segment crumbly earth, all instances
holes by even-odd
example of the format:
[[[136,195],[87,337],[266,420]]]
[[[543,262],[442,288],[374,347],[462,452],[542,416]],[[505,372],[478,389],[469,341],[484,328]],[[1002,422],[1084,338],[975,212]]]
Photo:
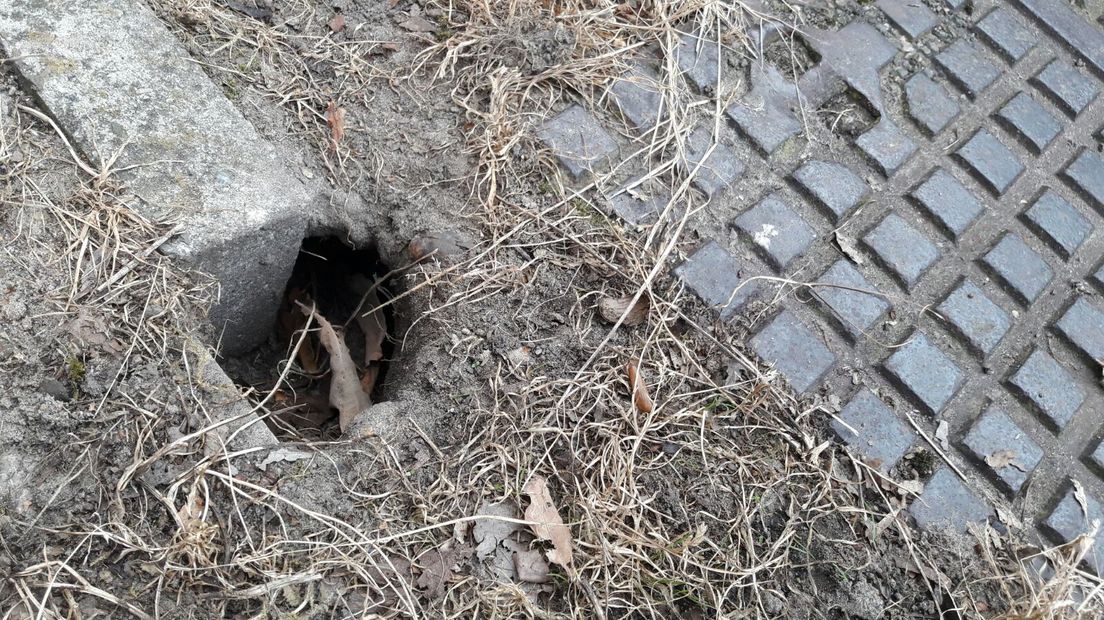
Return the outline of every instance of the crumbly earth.
[[[128,210],[126,189],[81,176],[54,130],[16,106],[35,104],[10,78],[0,102],[0,313],[0,499],[0,604],[15,617],[609,617],[949,618],[1034,612],[1019,575],[1024,546],[987,528],[967,538],[917,535],[901,511],[912,488],[881,478],[826,439],[828,396],[797,402],[744,355],[738,326],[723,324],[660,269],[648,289],[649,313],[643,324],[612,329],[595,310],[600,298],[633,295],[656,264],[647,231],[622,228],[586,198],[565,193],[531,131],[557,93],[546,78],[532,84],[549,98],[531,108],[497,100],[496,84],[459,85],[425,49],[478,26],[488,32],[482,49],[518,75],[546,76],[573,54],[574,36],[538,7],[525,5],[514,20],[477,19],[470,5],[451,14],[438,4],[363,2],[220,3],[156,0],[151,4],[265,136],[279,145],[304,177],[332,187],[329,210],[316,214],[315,232],[374,247],[388,267],[403,270],[392,280],[394,351],[376,405],[341,439],[232,454],[207,427],[223,403],[213,401],[194,372],[196,343],[216,344],[203,319],[215,289],[199,274],[185,274],[154,255],[136,259],[171,223],[138,221]],[[535,475],[545,478],[574,543],[574,561],[551,564],[529,529],[472,517],[490,513],[521,518],[533,499],[523,488]],[[406,244],[418,237],[442,238],[440,258],[412,266]],[[634,358],[656,404],[652,409],[635,404],[625,367]],[[345,135],[334,149],[325,111],[331,100],[346,110]],[[525,119],[514,125],[494,123],[504,113]],[[494,157],[503,176],[487,179]]]

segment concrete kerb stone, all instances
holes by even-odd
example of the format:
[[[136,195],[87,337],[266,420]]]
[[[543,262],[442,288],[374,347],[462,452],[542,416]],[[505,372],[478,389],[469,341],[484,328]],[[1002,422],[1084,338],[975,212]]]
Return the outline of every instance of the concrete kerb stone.
[[[17,71],[88,162],[96,167],[117,153],[117,176],[139,199],[135,209],[152,221],[173,220],[182,223],[182,234],[163,246],[164,253],[220,280],[220,299],[211,316],[215,326],[223,330],[222,349],[230,354],[247,350],[267,335],[307,226],[307,212],[313,193],[291,174],[273,149],[188,56],[187,51],[144,4],[135,0],[14,0],[0,4],[0,46]]]

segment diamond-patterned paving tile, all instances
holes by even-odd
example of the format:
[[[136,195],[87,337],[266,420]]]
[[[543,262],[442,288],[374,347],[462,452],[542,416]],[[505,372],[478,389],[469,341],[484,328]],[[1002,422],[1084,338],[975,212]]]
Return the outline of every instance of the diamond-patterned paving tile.
[[[695,172],[692,183],[709,198],[718,194],[730,184],[743,175],[745,168],[743,163],[730,148],[722,144],[717,144],[710,153],[709,149],[713,144],[711,129],[705,125],[696,129],[690,136],[687,146],[687,172]]]
[[[544,124],[538,131],[538,136],[549,148],[571,175],[577,179],[582,179],[593,169],[603,167],[618,150],[617,144],[612,137],[600,124],[597,119],[578,105],[573,105]]]
[[[910,38],[915,39],[926,33],[938,23],[938,17],[922,3],[897,0],[878,0],[877,5],[887,16],[894,25],[907,34]]]
[[[869,464],[886,474],[895,465],[910,447],[914,438],[913,432],[898,419],[885,403],[864,386],[850,401],[831,422],[831,426],[838,436]]]
[[[977,29],[992,47],[1006,59],[1011,62],[1017,61],[1027,54],[1035,45],[1037,37],[1031,32],[1023,21],[1011,9],[997,8],[991,12],[976,25]]]
[[[992,513],[985,502],[966,487],[953,471],[947,467],[941,467],[926,484],[923,491],[910,507],[909,511],[920,528],[927,531],[937,531],[948,530],[965,533],[969,523],[984,523]]]
[[[996,115],[998,120],[1011,132],[1019,138],[1022,143],[1035,153],[1041,153],[1061,132],[1062,126],[1045,108],[1027,93],[1020,92],[1001,108]]]
[[[978,419],[964,438],[963,444],[971,455],[988,470],[989,474],[998,481],[1000,486],[1008,493],[1013,495],[1018,492],[1043,457],[1042,449],[1005,413],[992,404]]]
[[[1066,543],[1071,542],[1080,535],[1095,530],[1095,524],[1104,522],[1104,511],[1096,497],[1086,494],[1080,499],[1076,496],[1075,489],[1071,486],[1043,523],[1044,528],[1061,541]],[[1085,560],[1093,569],[1099,572],[1104,565],[1104,537],[1097,536],[1092,548],[1086,555]]]
[[[929,340],[923,333],[917,331],[885,361],[885,368],[893,380],[922,404],[927,412],[934,415],[942,411],[964,382],[964,374],[954,361]]]
[[[1075,117],[1094,100],[1100,90],[1097,83],[1064,60],[1058,59],[1051,62],[1038,74],[1032,80],[1038,88],[1068,114]]]
[[[1024,214],[1024,218],[1028,226],[1064,258],[1069,258],[1092,233],[1093,227],[1090,221],[1083,216],[1067,201],[1051,189],[1047,188]]]
[[[777,195],[771,195],[736,219],[734,224],[748,236],[776,268],[783,269],[794,259],[804,253],[816,238],[816,233],[806,221]]]
[[[909,115],[923,128],[931,135],[938,133],[957,117],[961,111],[958,104],[945,88],[923,73],[918,73],[908,80],[905,86],[905,91]]]
[[[947,170],[939,168],[919,186],[911,192],[911,196],[939,227],[949,234],[956,241],[965,231],[984,211],[983,203]]]
[[[834,363],[836,358],[824,343],[822,337],[804,324],[798,317],[788,310],[783,310],[770,324],[751,339],[751,347],[762,359],[771,364],[785,377],[795,392],[802,394],[818,384],[820,380]]]
[[[917,144],[905,134],[891,121],[886,116],[879,123],[858,138],[855,143],[878,168],[887,177],[894,173],[911,158],[918,148]]]
[[[1035,349],[1009,380],[1011,387],[1030,402],[1047,425],[1057,431],[1062,430],[1084,401],[1085,393],[1079,385],[1059,363],[1042,349]]]
[[[717,42],[699,38],[690,34],[684,34],[679,40],[676,52],[677,64],[684,75],[703,93],[711,94],[716,87],[719,75],[719,51]]]
[[[976,45],[966,40],[960,39],[935,56],[935,61],[946,73],[950,80],[971,98],[975,98],[980,94],[998,78],[1001,73],[998,67],[992,63]]]
[[[615,79],[610,89],[611,98],[632,127],[640,131],[647,131],[656,126],[663,112],[663,97],[660,89],[658,76],[651,68],[639,62],[625,75]]]
[[[748,281],[752,274],[746,270],[747,266],[711,240],[699,249],[673,271],[684,282],[704,301],[709,305],[720,310],[721,318],[727,318],[753,296],[759,287],[758,281]]]
[[[1104,210],[1104,158],[1093,150],[1085,149],[1077,157],[1062,173],[1063,177],[1088,201],[1099,210]]]
[[[876,256],[881,264],[890,271],[905,288],[912,288],[927,269],[939,258],[940,253],[937,247],[920,232],[895,213],[891,213],[863,238],[863,242]]]
[[[814,160],[805,163],[793,173],[794,180],[820,205],[829,211],[836,221],[841,219],[855,208],[868,193],[869,189],[866,183],[842,164]]]
[[[1028,246],[1018,234],[1009,231],[981,260],[994,276],[1010,288],[1013,295],[1023,302],[1030,303],[1039,296],[1053,278],[1053,272],[1044,259]]]
[[[846,259],[839,259],[816,281],[830,286],[818,286],[813,288],[814,294],[832,310],[853,337],[857,337],[871,329],[884,313],[889,309],[890,305],[883,296],[862,291],[877,291],[876,287],[872,284]]]
[[[1058,321],[1056,327],[1078,350],[1097,364],[1104,362],[1104,313],[1085,297],[1079,297]]]
[[[789,139],[799,134],[804,127],[792,110],[798,101],[796,86],[784,78],[774,67],[757,62],[751,69],[751,90],[745,98],[729,107],[727,113],[740,129],[761,152],[769,156]]]
[[[1024,166],[1004,144],[985,129],[981,129],[964,145],[958,149],[955,155],[978,179],[981,183],[999,195],[1004,193],[1020,175],[1024,170]]]
[[[938,314],[948,321],[954,331],[964,338],[974,352],[984,358],[993,350],[1011,327],[1011,318],[1002,308],[992,301],[973,282],[963,281],[937,308]]]

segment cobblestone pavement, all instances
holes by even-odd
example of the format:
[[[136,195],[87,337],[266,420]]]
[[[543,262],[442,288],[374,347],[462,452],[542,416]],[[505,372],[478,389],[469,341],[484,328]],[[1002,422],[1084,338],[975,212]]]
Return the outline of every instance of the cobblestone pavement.
[[[804,28],[789,64],[732,60],[736,52],[684,35],[676,63],[698,98],[708,99],[736,83],[717,143],[692,183],[710,201],[693,225],[703,242],[674,272],[702,299],[718,308],[723,318],[753,316],[750,347],[804,395],[828,388],[842,400],[831,425],[845,443],[883,471],[892,471],[910,450],[925,445],[910,420],[936,442],[943,421],[951,465],[941,462],[909,510],[918,526],[964,528],[970,521],[1018,519],[1053,541],[1068,541],[1104,515],[1101,363],[1104,353],[1104,96],[1104,27],[1063,0],[1014,0],[1004,3],[962,0],[882,0],[860,6],[841,28]],[[578,181],[632,149],[632,141],[665,117],[656,87],[657,63],[644,58],[633,72],[610,88],[608,109],[569,108],[544,126],[540,135]],[[610,208],[630,224],[648,223],[665,203],[664,196],[610,192]],[[696,167],[713,142],[713,119],[706,119],[688,137],[687,169]],[[777,288],[754,276],[778,276],[830,285],[796,290],[776,304]],[[767,50],[790,33],[755,23],[749,31]],[[1098,542],[1095,556],[1104,561],[1104,542]]]

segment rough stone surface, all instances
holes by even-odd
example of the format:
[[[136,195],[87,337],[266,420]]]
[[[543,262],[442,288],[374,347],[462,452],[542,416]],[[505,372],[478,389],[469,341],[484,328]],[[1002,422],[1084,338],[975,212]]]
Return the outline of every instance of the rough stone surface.
[[[89,161],[98,162],[101,154],[121,152],[115,163],[119,178],[139,197],[137,210],[152,220],[174,219],[183,223],[182,235],[161,247],[167,253],[219,278],[222,297],[211,318],[218,328],[225,328],[222,344],[227,354],[247,350],[268,336],[286,282],[307,227],[307,208],[314,196],[289,171],[275,151],[189,57],[188,53],[145,5],[134,0],[115,0],[87,3],[58,0],[0,3],[0,47]]]
[[[578,105],[573,105],[544,124],[538,132],[538,136],[552,151],[566,169],[577,179],[583,179],[593,171],[603,169],[618,149],[617,145],[612,136],[600,125],[595,117]]]
[[[870,464],[884,472],[888,472],[904,455],[913,442],[914,436],[910,429],[896,417],[883,401],[866,388],[862,388],[831,422],[831,426],[841,439]]]
[[[1053,277],[1053,272],[1044,259],[1028,246],[1017,233],[1007,233],[982,259],[982,263],[1000,280],[1006,285],[1017,298],[1026,303],[1032,302],[1042,293]]]
[[[792,110],[798,104],[797,88],[790,83],[772,66],[756,63],[752,68],[751,75],[752,89],[746,97],[728,108],[727,113],[740,129],[755,145],[764,154],[771,155],[786,141],[800,133],[803,125]]]
[[[931,531],[949,530],[959,532],[965,532],[969,523],[984,523],[992,512],[980,498],[966,487],[953,471],[946,467],[941,467],[927,483],[923,492],[910,507],[909,511],[920,528]]]
[[[675,270],[675,274],[708,304],[719,309],[722,317],[730,316],[733,311],[745,303],[757,291],[759,284],[755,281],[747,281],[753,275],[745,272],[747,266],[739,261],[727,251],[714,242],[710,241],[698,250],[679,266]]]
[[[815,231],[789,206],[780,197],[771,195],[757,205],[737,218],[734,225],[746,235],[765,253],[769,261],[778,268],[783,269],[795,258],[805,252],[816,237]]]
[[[921,184],[909,194],[934,222],[954,239],[959,238],[967,229],[984,211],[983,203],[976,197],[959,181],[945,169],[939,168]]]
[[[919,37],[926,33],[938,23],[936,15],[922,3],[916,2],[903,2],[899,0],[879,0],[877,4],[880,9],[885,12],[890,21],[909,36],[914,39]]]
[[[1007,60],[1011,62],[1018,61],[1035,46],[1036,38],[1023,21],[1013,11],[1003,8],[996,8],[977,24],[977,29],[992,47],[996,50]]]
[[[1096,498],[1090,495],[1084,496],[1084,507],[1077,497],[1075,488],[1071,486],[1065,493],[1042,525],[1058,542],[1070,542],[1078,536],[1092,531],[1094,523],[1104,523],[1104,511]],[[1086,556],[1086,561],[1094,570],[1099,571],[1104,565],[1104,542],[1098,535],[1092,548]]]
[[[1094,100],[1099,91],[1099,86],[1090,78],[1086,76],[1069,63],[1060,59],[1048,64],[1033,80],[1040,90],[1049,97],[1068,114],[1076,116]]]
[[[1086,149],[1065,169],[1063,175],[1071,185],[1098,209],[1104,210],[1104,159],[1100,154]]]
[[[636,64],[629,73],[615,80],[610,88],[610,95],[615,104],[633,128],[639,131],[646,131],[655,127],[663,113],[663,99],[656,72],[644,64]]]
[[[719,52],[717,42],[686,33],[680,39],[676,53],[678,66],[687,78],[700,90],[706,93],[710,93],[715,89],[719,74]]]
[[[1021,92],[1015,96],[997,112],[997,118],[1024,144],[1036,154],[1040,153],[1061,133],[1062,125],[1041,104],[1036,101],[1027,93]]]
[[[960,368],[922,333],[916,332],[886,360],[885,367],[888,373],[922,405],[928,413],[935,414],[941,411],[962,385],[964,374]]]
[[[971,349],[984,358],[994,349],[1011,327],[1011,319],[1003,309],[991,300],[973,283],[965,281],[957,288],[937,307],[937,311],[969,345]]]
[[[864,237],[863,243],[872,250],[880,262],[907,288],[911,288],[939,257],[939,249],[920,232],[895,213],[890,213],[882,222]]]
[[[1066,200],[1053,190],[1046,188],[1024,214],[1025,219],[1029,226],[1060,255],[1068,259],[1092,233],[1093,227],[1090,221],[1083,216]]]
[[[842,164],[814,160],[806,163],[794,172],[793,178],[816,202],[828,210],[838,221],[854,209],[869,191],[866,183]]]
[[[1045,0],[1012,0],[1036,17],[1040,23],[1056,36],[1064,45],[1079,55],[1099,72],[1104,73],[1104,33],[1086,21],[1072,9],[1071,5]]]
[[[628,189],[620,188],[609,200],[611,209],[626,222],[633,225],[642,225],[655,222],[668,202],[668,195],[657,192],[651,192],[638,188]],[[633,185],[631,181],[628,185]]]
[[[960,114],[960,107],[943,86],[935,82],[927,74],[919,73],[908,80],[905,90],[910,116],[924,129],[930,134],[938,133],[954,120]]]
[[[886,120],[877,124],[874,128],[860,136],[856,141],[856,146],[860,148],[885,176],[891,176],[914,155],[918,148],[917,144],[910,138],[896,125],[890,121]]]
[[[974,424],[964,439],[964,444],[968,451],[990,474],[1007,493],[1014,494],[1018,492],[1043,457],[1042,449],[1006,414],[992,405]]]
[[[1079,297],[1060,319],[1057,324],[1058,330],[1083,354],[1099,365],[1104,358],[1104,312],[1084,297]]]
[[[982,129],[957,151],[956,155],[983,184],[998,195],[1003,194],[1024,171],[1024,167],[1013,152],[999,140],[986,130]]]
[[[889,309],[890,305],[881,295],[875,294],[878,290],[849,262],[840,258],[817,281],[828,286],[819,286],[814,289],[816,296],[829,307],[854,338],[871,329],[881,316]]]
[[[1063,429],[1079,408],[1085,398],[1085,392],[1062,366],[1042,349],[1035,349],[1010,379],[1010,385],[1019,392],[1050,427],[1056,430]]]
[[[765,328],[752,338],[751,347],[762,359],[771,364],[784,376],[796,392],[803,393],[816,386],[835,361],[835,356],[826,346],[821,335],[811,330],[789,310],[784,310]]]
[[[693,184],[710,199],[722,191],[743,174],[744,165],[730,148],[722,144],[714,144],[709,127],[702,126],[695,130],[689,138],[686,167],[689,172],[694,172]]]
[[[1000,71],[984,54],[977,46],[967,40],[958,40],[949,46],[935,57],[935,61],[946,73],[948,78],[971,98],[976,98],[1000,76]]]

